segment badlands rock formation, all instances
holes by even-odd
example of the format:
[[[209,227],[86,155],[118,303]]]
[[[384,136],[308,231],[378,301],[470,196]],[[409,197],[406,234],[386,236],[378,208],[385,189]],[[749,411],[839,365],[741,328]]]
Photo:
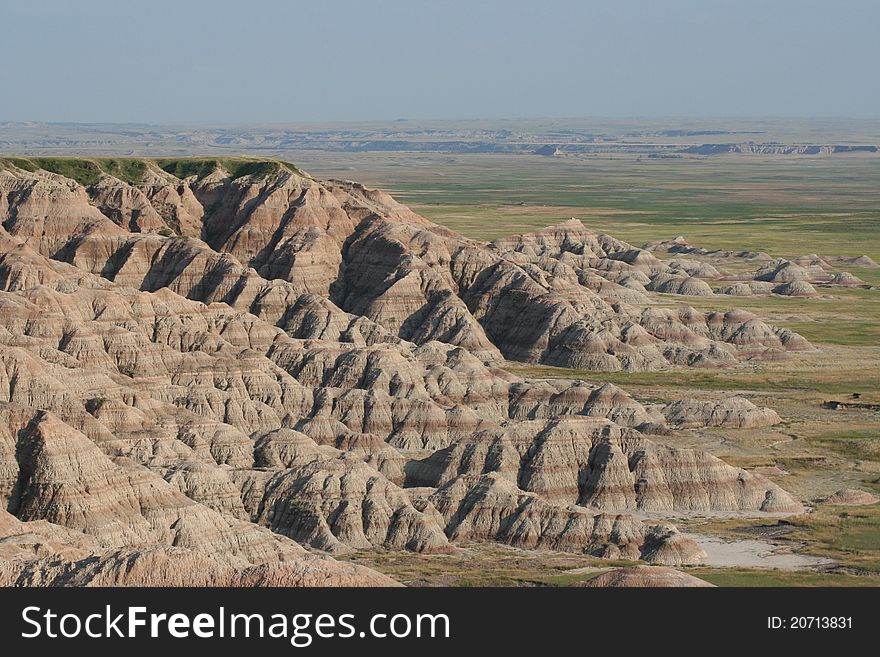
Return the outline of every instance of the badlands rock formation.
[[[774,259],[764,252],[737,252],[722,250],[708,250],[690,245],[681,235],[673,239],[653,242],[645,245],[644,249],[651,253],[664,253],[675,258],[666,261],[668,265],[684,269],[695,279],[712,280],[729,283],[717,286],[714,293],[733,296],[747,296],[755,294],[770,294],[799,297],[810,297],[819,295],[815,285],[827,288],[860,286],[866,284],[852,273],[835,269],[833,262],[852,267],[867,267],[876,266],[866,255],[854,258],[839,257],[825,257],[815,254],[802,255],[789,260],[782,258]],[[714,292],[704,288],[687,290],[681,285],[678,290],[659,290],[655,285],[654,290],[673,292],[677,294],[704,295]],[[729,266],[739,271],[745,263],[754,268],[751,272],[731,274],[723,270]],[[687,255],[691,258],[686,261],[676,256]]]
[[[748,314],[707,313],[651,307],[646,289],[707,296],[712,290],[684,264],[666,264],[647,252],[605,235],[595,235],[575,219],[545,231],[484,245],[471,242],[423,219],[384,194],[347,182],[320,183],[283,167],[264,175],[231,176],[220,167],[207,175],[179,180],[150,164],[142,181],[134,186],[104,174],[99,183],[84,188],[72,180],[38,170],[30,173],[9,163],[0,176],[4,228],[40,254],[134,289],[154,291],[164,288],[205,303],[224,302],[282,328],[294,337],[334,339],[357,343],[410,341],[421,344],[434,340],[462,347],[483,360],[509,359],[590,369],[641,370],[678,365],[734,364],[741,357],[811,349],[806,341],[787,330],[775,328]]]
[[[828,505],[855,506],[861,506],[874,504],[880,501],[878,497],[869,492],[857,489],[842,489],[827,497],[820,500],[820,502]]]
[[[711,400],[698,400],[694,399],[680,400],[667,405],[663,409],[664,416],[670,425],[681,428],[690,428],[703,426],[741,428],[754,428],[778,424],[783,421],[776,412],[768,408],[759,408],[747,399],[734,396]]]
[[[462,438],[424,459],[411,461],[407,467],[407,485],[449,488],[459,477],[474,477],[489,472],[496,473],[497,478],[562,506],[574,504],[603,511],[739,511],[749,509],[771,512],[801,511],[801,505],[763,476],[734,468],[704,452],[660,446],[646,439],[637,431],[620,426],[607,419],[570,415],[547,420],[525,421],[512,425],[481,430]]]
[[[162,547],[158,546],[112,549],[78,532],[44,521],[22,522],[5,511],[0,510],[0,586],[220,586],[243,587],[272,586],[397,586],[395,581],[366,568],[309,555],[305,555],[280,562],[236,567],[219,561],[202,552],[179,547]]]
[[[703,294],[717,271],[686,259],[671,263],[574,222],[491,244],[476,243],[429,222],[382,193],[348,182],[322,183],[281,162],[133,160],[123,181],[118,162],[83,160],[69,179],[59,161],[0,160],[0,502],[0,583],[45,585],[174,584],[274,585],[390,583],[377,573],[315,556],[369,549],[454,552],[462,541],[488,541],[677,565],[697,563],[703,551],[668,523],[634,516],[672,511],[795,512],[801,505],[767,478],[728,465],[707,453],[655,443],[646,435],[700,427],[750,428],[779,422],[777,414],[738,397],[645,406],[618,387],[598,381],[524,379],[501,368],[505,359],[608,371],[722,365],[812,348],[802,337],[741,311],[709,312],[658,304],[662,291]]]
[[[668,567],[656,566],[635,566],[612,570],[587,581],[581,586],[593,588],[614,587],[634,587],[638,588],[653,587],[713,587],[714,585],[691,575]]]

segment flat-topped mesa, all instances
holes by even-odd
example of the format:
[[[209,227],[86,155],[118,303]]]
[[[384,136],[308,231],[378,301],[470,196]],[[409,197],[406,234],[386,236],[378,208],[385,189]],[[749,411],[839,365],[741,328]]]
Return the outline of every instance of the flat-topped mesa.
[[[545,230],[484,245],[429,222],[384,194],[347,181],[318,182],[287,163],[223,158],[165,160],[119,159],[7,158],[0,161],[0,219],[5,230],[42,254],[130,287],[151,290],[167,287],[198,302],[222,301],[272,322],[296,337],[323,337],[372,343],[397,338],[421,344],[433,340],[461,346],[486,361],[508,359],[586,369],[638,371],[678,366],[730,365],[743,357],[752,358],[811,348],[805,340],[754,318],[747,330],[731,316],[721,331],[712,330],[709,313],[681,314],[649,308],[652,292],[705,296],[714,294],[705,280],[719,277],[716,269],[690,261],[661,261],[648,252],[606,235],[595,235],[575,219]]]

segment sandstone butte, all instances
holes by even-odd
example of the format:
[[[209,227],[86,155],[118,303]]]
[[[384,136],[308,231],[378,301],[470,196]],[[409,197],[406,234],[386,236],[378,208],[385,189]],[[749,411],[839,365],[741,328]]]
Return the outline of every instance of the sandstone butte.
[[[664,512],[798,512],[802,505],[766,477],[725,464],[706,452],[657,444],[648,435],[706,426],[748,428],[778,423],[779,415],[737,396],[645,406],[617,386],[580,380],[528,380],[502,369],[505,360],[604,371],[723,366],[813,349],[802,337],[742,311],[712,312],[658,307],[653,297],[666,291],[704,295],[713,271],[682,260],[670,263],[573,220],[535,233],[487,243],[475,242],[425,220],[387,195],[351,182],[317,180],[284,163],[249,163],[230,172],[221,161],[140,161],[136,180],[115,178],[104,161],[83,161],[93,176],[79,181],[41,168],[34,160],[0,158],[0,525],[0,583],[8,585],[391,585],[393,580],[332,557],[363,548],[449,554],[463,541],[487,541],[677,566],[701,561],[702,549],[661,518]],[[760,274],[777,282],[796,278],[796,268],[773,262]]]

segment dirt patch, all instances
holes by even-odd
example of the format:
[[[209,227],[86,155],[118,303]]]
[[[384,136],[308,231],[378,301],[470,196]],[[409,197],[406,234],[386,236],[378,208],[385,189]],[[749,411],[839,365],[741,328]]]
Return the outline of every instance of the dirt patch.
[[[805,570],[832,565],[833,561],[829,559],[793,553],[789,547],[775,544],[767,541],[752,539],[729,541],[714,537],[693,534],[688,536],[697,542],[707,555],[703,565],[719,567],[734,567],[767,568],[785,570]]]

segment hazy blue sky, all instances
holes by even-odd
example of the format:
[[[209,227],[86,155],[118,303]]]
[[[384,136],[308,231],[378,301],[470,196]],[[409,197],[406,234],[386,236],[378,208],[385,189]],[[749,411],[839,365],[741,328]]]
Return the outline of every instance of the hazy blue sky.
[[[263,0],[208,1],[0,0],[0,120],[188,122],[268,122],[431,118],[621,116],[805,116],[880,117],[880,0],[534,0],[447,0],[299,1]]]

